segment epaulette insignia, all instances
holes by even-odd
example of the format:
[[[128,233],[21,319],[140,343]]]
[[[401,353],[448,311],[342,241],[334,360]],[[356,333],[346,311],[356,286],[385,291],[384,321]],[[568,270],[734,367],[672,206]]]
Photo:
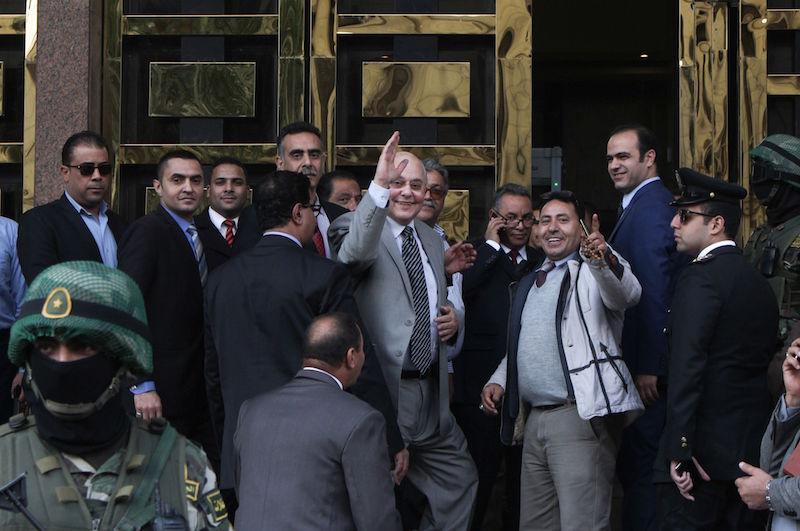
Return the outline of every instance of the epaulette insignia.
[[[219,490],[216,489],[205,496],[206,505],[209,510],[208,515],[213,519],[214,523],[218,523],[224,520],[228,517],[227,508]]]
[[[199,482],[188,479],[188,468],[185,464],[185,475],[186,495],[187,499],[193,501],[197,501],[199,493]]]
[[[695,258],[692,263],[704,263],[709,261],[714,258],[715,255],[713,253],[709,253],[704,256],[700,258]]]
[[[800,248],[800,235],[798,235],[792,242],[790,245],[790,248]]]

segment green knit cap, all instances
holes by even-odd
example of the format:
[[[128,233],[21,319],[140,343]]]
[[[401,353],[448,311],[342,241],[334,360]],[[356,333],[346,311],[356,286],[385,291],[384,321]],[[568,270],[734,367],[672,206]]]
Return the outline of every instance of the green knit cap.
[[[788,173],[795,175],[800,175],[800,139],[786,134],[775,134],[767,137],[757,146],[749,152],[750,157],[755,161],[760,162],[775,170]]]
[[[63,342],[75,338],[82,338],[106,355],[119,360],[138,376],[146,376],[152,373],[152,352],[143,297],[136,283],[125,273],[94,261],[72,261],[51,266],[36,277],[29,287],[18,319],[10,330],[8,357],[16,366],[23,366],[27,361],[31,345],[40,337],[56,337]]]

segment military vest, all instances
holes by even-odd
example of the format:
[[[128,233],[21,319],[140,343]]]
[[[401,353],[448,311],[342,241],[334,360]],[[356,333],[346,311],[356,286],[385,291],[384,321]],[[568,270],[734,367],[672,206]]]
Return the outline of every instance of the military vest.
[[[800,215],[774,227],[765,224],[756,229],[748,240],[744,250],[744,256],[754,267],[764,275],[772,288],[778,302],[782,319],[781,329],[785,326],[784,322],[791,319],[797,319],[800,306]],[[782,334],[789,331],[781,330]]]
[[[38,435],[33,417],[28,417],[24,425],[13,428],[8,424],[0,426],[0,486],[5,485],[22,473],[26,473],[27,508],[40,525],[48,531],[87,530],[113,530],[126,514],[130,501],[142,483],[149,460],[153,457],[165,426],[138,420],[132,424],[128,442],[113,492],[109,499],[101,520],[93,521],[85,500],[81,495],[60,453],[42,441]],[[157,485],[161,505],[168,505],[186,521],[185,438],[178,436],[162,469]],[[22,514],[0,509],[0,529],[11,531],[34,529]]]

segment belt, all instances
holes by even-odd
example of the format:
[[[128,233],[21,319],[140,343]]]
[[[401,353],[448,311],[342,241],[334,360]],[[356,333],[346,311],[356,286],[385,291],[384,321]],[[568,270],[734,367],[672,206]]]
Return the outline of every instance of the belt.
[[[569,397],[565,403],[545,405],[533,406],[533,410],[534,409],[542,411],[547,411],[567,406],[575,405],[575,400]]]
[[[403,369],[401,372],[401,379],[415,379],[422,380],[427,378],[435,374],[438,374],[438,369],[439,365],[437,363],[431,365],[425,373],[420,373],[420,371],[416,369],[407,370]]]

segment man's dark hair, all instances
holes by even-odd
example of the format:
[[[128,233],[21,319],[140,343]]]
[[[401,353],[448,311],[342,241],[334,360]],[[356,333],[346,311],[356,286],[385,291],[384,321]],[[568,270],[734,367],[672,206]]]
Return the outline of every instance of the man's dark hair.
[[[253,202],[262,231],[285,225],[291,220],[292,212],[295,204],[308,205],[310,194],[310,180],[302,174],[288,171],[276,170],[268,175],[256,188],[253,197]]]
[[[311,124],[304,122],[294,122],[283,127],[280,131],[277,140],[277,151],[279,156],[283,159],[285,158],[284,149],[284,145],[283,147],[285,137],[289,135],[303,133],[311,133],[318,137],[322,143],[322,136],[320,130]]]
[[[335,312],[316,317],[309,326],[304,337],[303,346],[303,357],[320,361],[331,367],[339,367],[345,362],[347,353],[350,348],[359,348],[362,338],[360,328],[352,315],[340,312]]]
[[[166,165],[170,160],[177,159],[192,160],[196,161],[200,164],[199,158],[192,152],[185,150],[173,150],[163,155],[158,162],[156,170],[157,180],[162,181]]]
[[[731,203],[715,201],[709,201],[699,205],[702,211],[709,216],[721,216],[724,220],[724,231],[726,236],[730,239],[734,239],[738,231],[741,219],[741,208],[737,205]],[[704,217],[704,224],[707,224],[711,221],[712,217]]]
[[[337,169],[323,174],[318,183],[316,192],[321,201],[328,201],[332,193],[333,185],[333,180],[352,180],[358,184],[358,181],[354,174],[345,170]]]
[[[585,215],[585,211],[584,208],[573,192],[566,190],[562,190],[560,191],[552,191],[541,195],[540,211],[544,209],[545,205],[551,201],[557,200],[566,203],[572,204],[579,220],[583,219]]]
[[[74,134],[68,138],[63,146],[61,156],[62,160],[62,164],[66,166],[71,164],[75,148],[80,145],[83,145],[105,149],[110,158],[110,152],[106,143],[101,135],[92,131],[86,130]]]
[[[658,141],[656,135],[651,130],[640,124],[636,123],[630,123],[617,126],[613,129],[609,135],[609,138],[617,134],[629,131],[636,133],[637,137],[637,148],[640,154],[639,162],[643,162],[645,155],[648,151],[653,150],[656,155],[656,160],[658,151],[657,148]]]
[[[226,156],[218,158],[213,162],[211,169],[211,173],[219,166],[224,164],[237,166],[237,167],[241,168],[246,178],[247,177],[247,173],[242,162],[238,159],[234,157]]]
[[[449,189],[449,173],[448,169],[436,160],[432,159],[424,159],[422,162],[424,168],[426,172],[435,171],[441,175],[443,179],[446,191],[450,190]]]
[[[494,198],[493,207],[495,211],[499,210],[502,197],[506,195],[521,196],[531,199],[531,194],[526,188],[518,184],[510,183],[502,186],[496,190]]]

